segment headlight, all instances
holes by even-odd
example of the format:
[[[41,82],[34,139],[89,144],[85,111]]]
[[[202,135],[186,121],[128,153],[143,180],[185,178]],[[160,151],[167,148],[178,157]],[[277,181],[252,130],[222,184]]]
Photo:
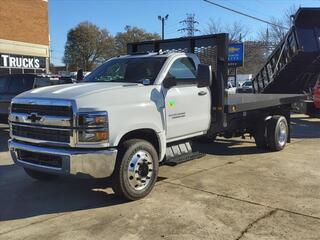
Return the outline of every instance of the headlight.
[[[100,143],[104,143],[108,142],[109,137],[108,126],[108,117],[107,112],[93,112],[89,113],[80,113],[78,117],[78,125],[79,129],[78,132],[78,136],[79,142],[84,143],[88,142],[89,143],[95,143],[93,142]]]
[[[79,127],[97,127],[105,125],[109,124],[108,123],[108,119],[107,112],[94,112],[92,113],[83,113],[79,114],[78,121]]]

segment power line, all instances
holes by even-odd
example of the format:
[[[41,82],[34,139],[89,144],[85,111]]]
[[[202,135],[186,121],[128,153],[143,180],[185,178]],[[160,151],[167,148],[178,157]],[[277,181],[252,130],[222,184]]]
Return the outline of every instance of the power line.
[[[208,0],[203,0],[203,1],[216,6],[224,9],[241,15],[258,21],[274,26],[280,28],[287,29],[289,28],[273,23],[263,19],[261,19],[257,17],[244,13],[230,8],[213,2]]]
[[[253,12],[260,15],[258,16],[261,16],[262,15],[268,18],[271,16],[266,14],[267,13],[261,13],[263,12],[256,10],[258,9],[253,9],[247,6],[244,6],[243,3],[242,5],[240,1],[237,1],[235,2],[231,0],[226,0],[230,3],[229,5],[231,4],[240,8],[241,9],[250,13],[250,12],[252,13]]]
[[[168,25],[166,25],[166,31],[174,29],[176,30],[178,28],[178,24],[179,26],[180,24],[178,21],[177,23]]]

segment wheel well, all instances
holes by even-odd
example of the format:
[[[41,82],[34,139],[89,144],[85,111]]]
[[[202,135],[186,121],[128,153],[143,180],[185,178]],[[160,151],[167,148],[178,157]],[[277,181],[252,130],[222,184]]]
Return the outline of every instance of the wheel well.
[[[157,134],[154,130],[150,129],[137,129],[139,130],[134,130],[125,134],[121,139],[119,143],[119,146],[124,142],[131,139],[142,139],[147,141],[151,143],[154,147],[157,152],[159,157],[160,157],[160,141]]]

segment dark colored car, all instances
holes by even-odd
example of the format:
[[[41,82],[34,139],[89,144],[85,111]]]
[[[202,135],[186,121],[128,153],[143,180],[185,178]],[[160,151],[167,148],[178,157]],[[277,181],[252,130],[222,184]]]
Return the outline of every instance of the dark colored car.
[[[1,75],[0,78],[0,122],[7,123],[8,113],[8,109],[10,105],[12,99],[19,94],[26,91],[30,90],[34,88],[43,87],[53,85],[61,84],[72,83],[71,78],[64,78],[57,76],[50,76],[46,75],[46,76],[30,74],[14,74],[10,75]]]

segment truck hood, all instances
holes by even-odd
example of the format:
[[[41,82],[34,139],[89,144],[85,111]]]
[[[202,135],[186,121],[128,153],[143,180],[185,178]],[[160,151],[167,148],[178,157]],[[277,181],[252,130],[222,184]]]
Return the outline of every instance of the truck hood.
[[[159,86],[153,85],[145,86],[141,84],[125,83],[79,83],[77,84],[69,84],[52,86],[30,90],[17,96],[15,99],[40,99],[69,100],[74,101],[79,111],[89,111],[95,109],[103,110],[116,108],[119,110],[122,106],[131,107],[139,105],[144,106],[147,104],[151,104],[149,99],[160,99],[160,91]]]
[[[39,98],[62,99],[66,99],[75,100],[84,97],[85,95],[89,95],[96,94],[100,92],[107,92],[111,90],[120,89],[128,87],[134,87],[141,86],[140,84],[130,83],[98,83],[88,83],[68,84],[58,85],[39,88],[28,91],[23,93],[18,96],[18,98]]]

